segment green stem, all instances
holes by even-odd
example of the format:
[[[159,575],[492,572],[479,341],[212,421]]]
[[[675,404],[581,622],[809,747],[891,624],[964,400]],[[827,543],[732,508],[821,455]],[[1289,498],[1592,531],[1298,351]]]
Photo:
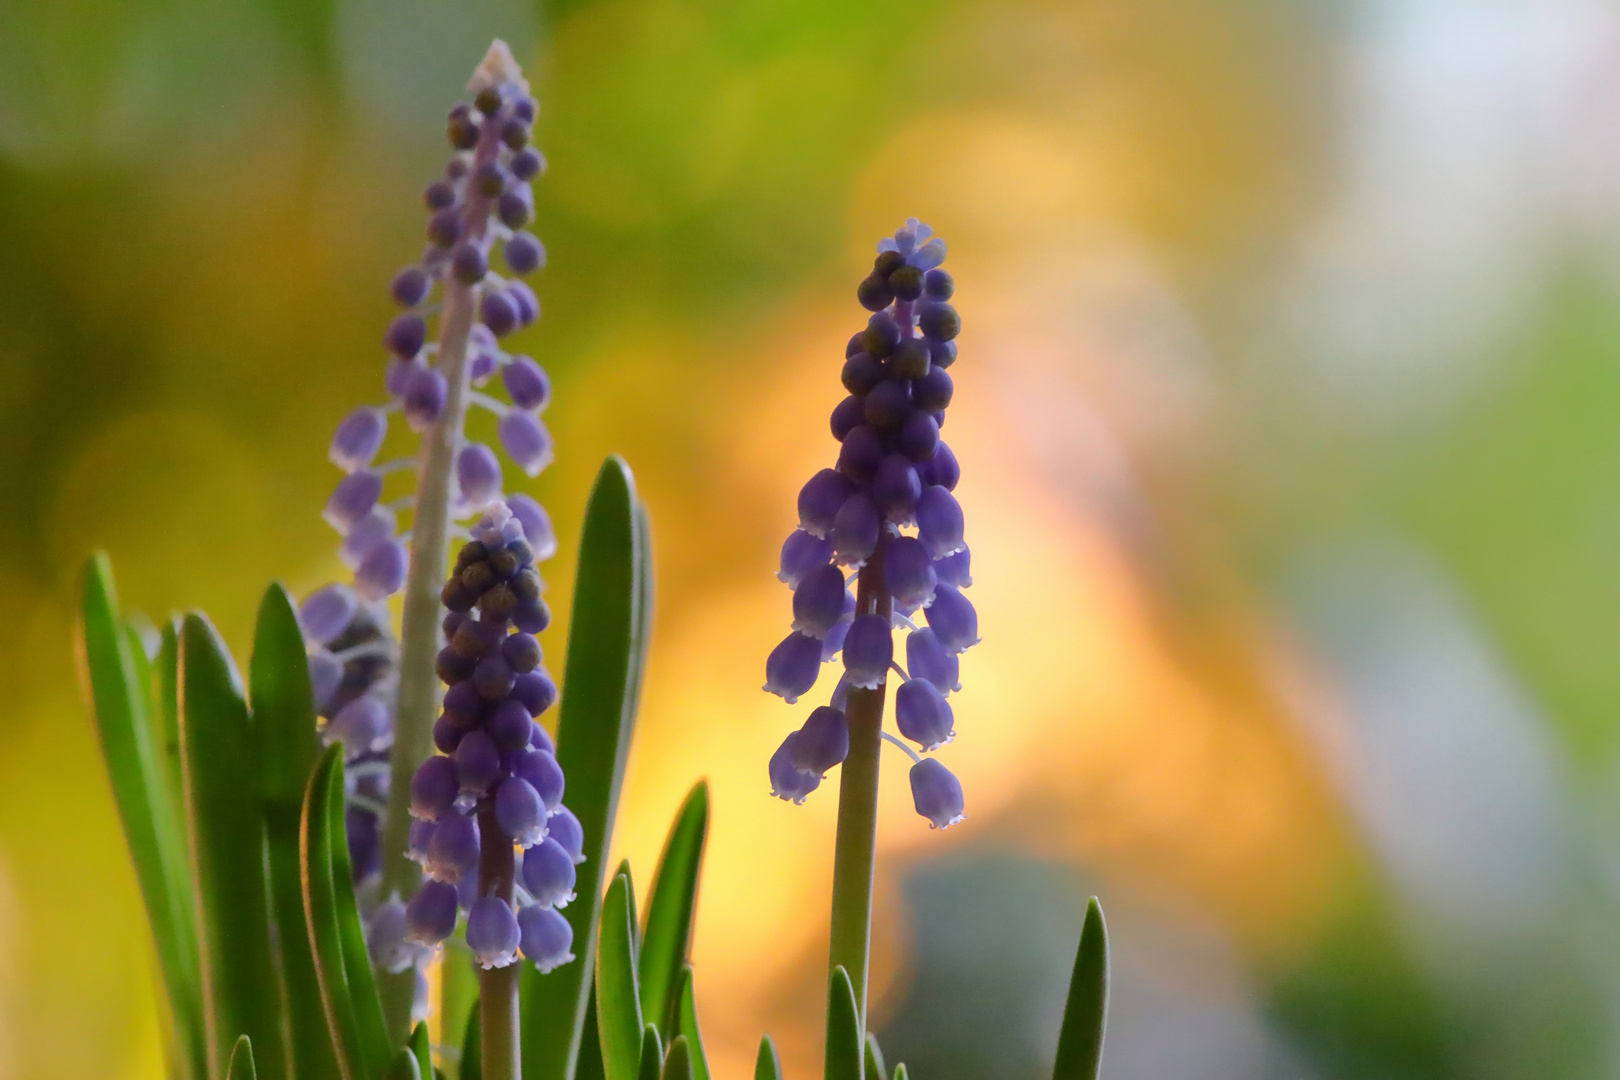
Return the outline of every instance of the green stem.
[[[480,1035],[482,1080],[521,1080],[519,1013],[519,980],[521,960],[504,966],[480,971]],[[495,815],[492,800],[485,800],[486,804],[479,812],[480,835],[485,838],[480,851],[480,896],[497,896],[510,906],[514,891],[515,861],[511,842],[505,840]]]
[[[843,966],[851,981],[862,1032],[865,1028],[870,943],[871,907],[875,865],[875,843],[882,721],[886,687],[849,690],[846,710],[850,731],[850,749],[841,770],[834,871],[829,969]],[[892,613],[892,600],[882,582],[882,563],[887,544],[886,536],[858,576],[856,613],[875,613],[888,620]]]

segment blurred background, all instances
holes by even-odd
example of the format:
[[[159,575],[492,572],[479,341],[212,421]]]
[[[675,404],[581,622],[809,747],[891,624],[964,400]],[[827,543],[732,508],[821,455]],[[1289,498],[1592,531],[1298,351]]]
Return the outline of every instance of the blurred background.
[[[273,576],[302,592],[342,573],[319,510],[338,475],[324,456],[336,420],[380,395],[388,277],[419,251],[421,186],[443,167],[442,116],[493,35],[510,40],[543,102],[537,137],[553,166],[535,194],[552,266],[536,281],[546,316],[518,341],[554,374],[558,463],[527,489],[552,507],[564,549],[548,574],[563,622],[586,487],[606,452],[628,456],[652,511],[659,588],[655,647],[617,840],[647,879],[672,812],[697,776],[711,777],[715,816],[696,949],[701,1012],[720,1076],[741,1077],[767,1028],[800,1078],[817,1067],[835,787],[797,808],[768,798],[765,759],[802,712],[760,692],[764,657],[788,626],[788,593],[772,576],[800,482],[834,457],[826,422],[874,242],[914,213],[946,236],[965,327],[947,438],[959,456],[984,643],[966,655],[949,764],[965,781],[969,820],[941,835],[911,812],[902,760],[886,763],[873,1017],[886,1049],[924,1080],[1024,1080],[1048,1068],[1086,895],[1108,906],[1118,975],[1103,1074],[1112,1080],[1576,1078],[1620,1076],[1620,17],[1609,0],[555,0],[0,0],[0,1079],[160,1077],[150,946],[71,652],[79,563],[94,546],[110,549],[126,605],[152,614],[203,607],[245,658],[254,604]]]

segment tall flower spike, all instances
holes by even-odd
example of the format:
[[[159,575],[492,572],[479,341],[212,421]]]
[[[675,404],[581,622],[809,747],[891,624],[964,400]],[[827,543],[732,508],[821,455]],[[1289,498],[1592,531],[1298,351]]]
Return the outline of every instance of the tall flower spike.
[[[301,606],[312,680],[326,740],[344,743],[350,781],[349,836],[357,883],[371,885],[362,898],[397,895],[425,920],[418,945],[442,927],[444,892],[436,889],[415,900],[420,875],[409,853],[426,856],[442,790],[412,790],[412,770],[433,748],[438,702],[435,660],[466,608],[443,618],[439,597],[454,524],[506,498],[526,533],[532,559],[548,559],[557,547],[545,511],[527,495],[504,495],[502,459],[493,448],[466,441],[463,424],[469,406],[495,413],[500,441],[512,463],[532,477],[551,461],[551,442],[537,416],[550,400],[550,380],[533,358],[508,354],[500,341],[539,317],[539,300],[521,277],[545,266],[545,247],[525,229],[534,213],[530,182],[544,172],[544,158],[527,144],[537,105],[506,44],[495,41],[468,85],[468,100],[450,109],[446,128],[452,151],[446,170],[424,190],[426,244],[420,258],[394,275],[387,293],[399,310],[380,335],[386,403],[358,407],[339,423],[327,455],[343,473],[323,515],[341,536],[340,552],[354,582],[318,588]],[[549,621],[535,576],[532,593],[515,594],[514,620],[531,633]],[[367,917],[395,968],[398,912],[391,907]],[[396,643],[386,602],[403,591],[404,622]],[[392,442],[419,433],[420,446],[379,463]],[[509,824],[520,820],[521,789],[503,799]],[[498,374],[508,402],[480,390]],[[402,478],[415,471],[414,493]],[[542,694],[530,679],[525,694]],[[412,822],[412,807],[428,817]]]
[[[820,664],[841,655],[845,671],[829,707],[817,708],[801,728],[788,735],[768,764],[772,793],[797,804],[815,790],[827,770],[852,756],[852,744],[876,755],[887,680],[896,666],[893,636],[896,622],[911,631],[906,641],[907,679],[896,694],[896,725],[901,734],[931,752],[953,740],[954,715],[945,695],[960,689],[958,655],[978,641],[977,615],[961,590],[971,584],[962,508],[952,493],[961,475],[955,456],[939,436],[955,389],[947,369],[956,361],[960,320],[951,302],[955,284],[944,269],[945,243],[914,218],[880,244],[872,273],[857,288],[857,300],[871,313],[866,325],[849,340],[840,377],[847,395],[832,412],[831,431],[840,445],[834,466],[812,475],[798,495],[799,527],[782,545],[778,578],[794,590],[792,631],[769,656],[765,689],[793,704],[816,684]],[[961,785],[932,757],[912,771],[916,810],[937,828],[962,820]],[[859,597],[848,594],[841,566],[858,572]],[[918,629],[907,617],[920,609],[927,626]]]

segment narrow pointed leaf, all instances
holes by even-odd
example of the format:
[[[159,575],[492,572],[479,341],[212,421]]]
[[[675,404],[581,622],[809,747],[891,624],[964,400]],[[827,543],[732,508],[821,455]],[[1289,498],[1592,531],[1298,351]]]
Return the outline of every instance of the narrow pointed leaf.
[[[238,1034],[252,1038],[257,1066],[271,1078],[286,1075],[282,1037],[282,1007],[272,947],[273,932],[265,870],[265,847],[260,784],[249,717],[238,673],[218,634],[204,616],[194,612],[183,619],[180,653],[180,705],[183,778],[195,878],[205,1022],[212,1075],[222,1074]]]
[[[602,1057],[600,1034],[597,1016],[597,999],[593,978],[591,984],[585,1023],[577,1057],[573,1063],[574,1069],[573,1080],[606,1080],[605,1068]]]
[[[622,873],[615,877],[603,901],[596,969],[597,1014],[606,1080],[636,1080],[642,1047],[644,1023],[636,987],[634,935],[629,878]]]
[[[638,967],[643,1014],[669,1031],[676,1031],[675,1012],[683,971],[689,957],[701,866],[708,832],[709,801],[706,781],[699,781],[688,795],[668,835],[651,890]]]
[[[1106,1021],[1108,990],[1108,950],[1106,924],[1098,898],[1092,897],[1089,901],[1079,943],[1061,1030],[1053,1076],[1055,1080],[1095,1080],[1100,1065]]]
[[[695,1080],[695,1071],[688,1041],[684,1035],[678,1035],[672,1042],[665,1058],[662,1074],[662,1080]]]
[[[875,1034],[867,1032],[865,1039],[865,1080],[889,1080],[882,1053]]]
[[[81,679],[94,713],[107,771],[151,927],[173,1026],[172,1042],[179,1051],[182,1075],[201,1080],[207,1076],[207,1054],[199,982],[199,954],[181,809],[153,741],[148,688],[142,687],[130,640],[123,631],[111,570],[105,555],[97,554],[85,566],[80,651]]]
[[[155,662],[159,712],[152,725],[156,734],[154,748],[173,797],[173,805],[178,808],[184,806],[179,724],[179,664],[180,618],[171,616],[162,627],[160,648]],[[189,840],[182,828],[179,836],[183,844]]]
[[[409,1045],[412,1053],[415,1055],[421,1078],[428,1078],[433,1076],[433,1067],[431,1057],[431,1042],[429,1030],[425,1022],[418,1022],[413,1029]]]
[[[385,1073],[382,1074],[382,1080],[421,1080],[425,1076],[431,1077],[431,1070],[424,1074],[411,1048],[400,1048],[394,1055]]]
[[[250,1038],[245,1035],[237,1037],[230,1056],[227,1080],[257,1080],[253,1053]]]
[[[680,992],[677,999],[676,1024],[671,1030],[686,1042],[690,1070],[694,1080],[711,1080],[698,1022],[695,1001],[695,992],[692,967],[688,964],[683,967]]]
[[[279,935],[278,957],[286,998],[290,1051],[297,1080],[332,1080],[339,1075],[320,996],[306,991],[317,983],[305,918],[299,848],[302,806],[311,773],[320,754],[305,648],[292,598],[281,585],[272,584],[260,604],[250,671],[251,701],[255,757],[261,777],[271,899]]]
[[[835,966],[829,982],[824,1080],[862,1080],[862,1070],[864,1041],[852,985],[843,966]]]
[[[663,1051],[659,1034],[656,1025],[648,1023],[645,1027],[641,1041],[637,1071],[637,1080],[659,1080],[662,1071]]]
[[[908,1080],[908,1073],[907,1066],[903,1063],[897,1063],[892,1074],[892,1080]]]
[[[467,1022],[462,1044],[460,1062],[458,1070],[458,1080],[482,1080],[480,1008],[480,1002],[475,997]]]
[[[783,1080],[782,1068],[776,1048],[769,1034],[762,1036],[757,1058],[754,1076],[755,1080]]]
[[[640,926],[635,917],[638,910],[634,880],[629,860],[622,858],[614,872],[614,878],[623,877],[625,886],[625,901],[631,914],[631,940],[633,965],[639,972],[639,961],[642,938]]]
[[[567,803],[584,828],[586,861],[578,867],[577,897],[564,912],[572,927],[578,960],[543,977],[529,965],[524,970],[522,996],[524,1073],[527,1080],[569,1080],[578,1059],[598,936],[597,925],[614,818],[633,727],[650,619],[650,564],[645,525],[628,465],[614,455],[603,464],[588,502],[574,594],[558,734],[558,759],[568,778]]]

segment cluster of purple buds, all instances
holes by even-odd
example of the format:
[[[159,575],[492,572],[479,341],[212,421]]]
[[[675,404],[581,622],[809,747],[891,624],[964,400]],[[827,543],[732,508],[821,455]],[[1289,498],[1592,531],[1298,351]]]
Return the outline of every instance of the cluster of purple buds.
[[[550,736],[537,720],[556,701],[557,687],[544,667],[537,635],[550,623],[532,550],[519,519],[496,502],[474,528],[443,591],[445,646],[436,667],[447,688],[433,735],[439,753],[422,763],[412,778],[410,852],[429,876],[405,909],[406,941],[429,950],[453,934],[461,910],[467,911],[466,942],[476,961],[486,968],[507,966],[521,953],[544,973],[571,960],[572,929],[558,910],[574,897],[575,865],[583,861],[583,833],[578,819],[563,805],[564,779]],[[479,873],[485,844],[506,844],[521,849],[513,892],[517,909]]]
[[[905,679],[895,695],[895,720],[901,735],[932,752],[956,734],[948,695],[958,689],[959,654],[978,641],[976,612],[961,591],[971,584],[962,510],[952,493],[960,476],[957,460],[939,435],[954,391],[948,369],[956,360],[960,319],[950,303],[954,281],[941,267],[945,243],[914,218],[902,228],[880,243],[872,274],[860,284],[856,297],[873,315],[848,344],[841,378],[849,395],[833,410],[830,428],[841,446],[835,468],[823,469],[806,483],[797,499],[801,525],[782,545],[779,578],[793,589],[793,630],[768,657],[766,689],[793,704],[816,684],[821,664],[842,653],[844,670],[829,706],[819,707],[783,743],[768,766],[774,795],[798,803],[819,785],[825,773],[849,753],[849,729],[843,705],[851,688],[880,689],[893,669]],[[963,819],[961,784],[936,758],[926,758],[884,733],[912,757],[911,784],[917,812],[942,829]],[[874,574],[867,610],[861,611],[844,573],[872,565]],[[894,628],[906,629],[906,669],[894,661]],[[912,620],[920,610],[925,627]]]

